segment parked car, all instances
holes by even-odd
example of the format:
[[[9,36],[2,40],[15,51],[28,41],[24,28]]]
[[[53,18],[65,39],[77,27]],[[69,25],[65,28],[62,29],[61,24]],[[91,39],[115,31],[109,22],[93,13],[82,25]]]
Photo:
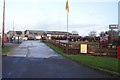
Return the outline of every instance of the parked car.
[[[41,36],[36,36],[36,39],[39,40],[41,39]]]
[[[17,37],[12,37],[13,44],[14,43],[18,43],[16,44],[22,43],[22,38],[19,36],[15,36]]]
[[[46,38],[44,37],[42,37],[41,40],[46,40]]]
[[[35,40],[35,38],[31,37],[29,37],[28,40]]]
[[[23,38],[24,41],[29,39],[26,37]]]

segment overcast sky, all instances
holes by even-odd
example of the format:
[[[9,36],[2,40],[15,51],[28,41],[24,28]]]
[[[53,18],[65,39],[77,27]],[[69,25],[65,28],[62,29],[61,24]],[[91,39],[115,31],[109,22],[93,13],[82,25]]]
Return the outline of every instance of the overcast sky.
[[[21,30],[23,31],[27,29],[28,30],[40,30],[59,31],[67,31],[67,16],[65,8],[66,0],[6,0],[6,15],[5,32],[6,32],[13,29],[13,24],[14,22],[15,30]],[[109,30],[109,24],[118,24],[118,1],[120,0],[102,0],[98,2],[97,0],[68,0],[69,2],[69,32],[74,31],[76,31],[82,36],[88,35],[89,32],[94,30],[95,32],[96,30],[99,35],[99,32]],[[0,24],[2,27],[2,13],[3,1],[1,0],[0,3]]]

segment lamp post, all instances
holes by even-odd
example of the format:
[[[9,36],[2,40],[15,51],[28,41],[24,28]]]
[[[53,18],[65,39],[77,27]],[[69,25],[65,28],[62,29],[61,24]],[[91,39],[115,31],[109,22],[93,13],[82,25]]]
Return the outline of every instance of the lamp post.
[[[3,2],[3,17],[2,30],[2,48],[4,48],[4,34],[5,22],[5,0]]]

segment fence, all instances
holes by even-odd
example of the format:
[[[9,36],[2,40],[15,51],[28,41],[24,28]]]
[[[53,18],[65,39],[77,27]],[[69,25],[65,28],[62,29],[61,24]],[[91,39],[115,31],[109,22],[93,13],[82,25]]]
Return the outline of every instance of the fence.
[[[102,46],[97,43],[87,43],[87,53],[95,56],[107,56],[116,57],[117,55],[117,49],[115,48],[108,48],[100,47]],[[45,40],[42,42],[53,44],[55,46],[60,48],[64,53],[69,54],[76,54],[74,55],[79,54],[83,54],[81,52],[81,48],[80,47],[81,43],[77,44],[70,43],[66,43],[54,40]]]

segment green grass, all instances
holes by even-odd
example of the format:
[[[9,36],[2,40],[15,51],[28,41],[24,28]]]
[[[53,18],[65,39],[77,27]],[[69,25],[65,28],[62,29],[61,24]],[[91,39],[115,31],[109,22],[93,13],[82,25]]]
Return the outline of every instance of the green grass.
[[[80,63],[83,63],[88,65],[93,66],[104,69],[116,72],[118,72],[118,60],[114,58],[102,57],[98,57],[87,55],[68,55],[69,58],[71,58],[76,61]]]
[[[4,46],[4,48],[2,48],[2,53],[7,53],[8,52],[13,48],[10,46]]]
[[[51,44],[47,43],[46,44],[46,45],[53,49],[55,51],[63,56],[71,59],[81,64],[81,63],[91,67],[95,67],[100,68],[106,70],[113,71],[114,72],[118,72],[118,59],[117,58],[107,57],[94,56],[90,55],[86,54],[88,55],[71,55],[63,53],[63,51],[59,48]]]
[[[0,46],[0,56],[2,53],[2,48]]]
[[[72,44],[96,44],[98,42],[69,42]]]

